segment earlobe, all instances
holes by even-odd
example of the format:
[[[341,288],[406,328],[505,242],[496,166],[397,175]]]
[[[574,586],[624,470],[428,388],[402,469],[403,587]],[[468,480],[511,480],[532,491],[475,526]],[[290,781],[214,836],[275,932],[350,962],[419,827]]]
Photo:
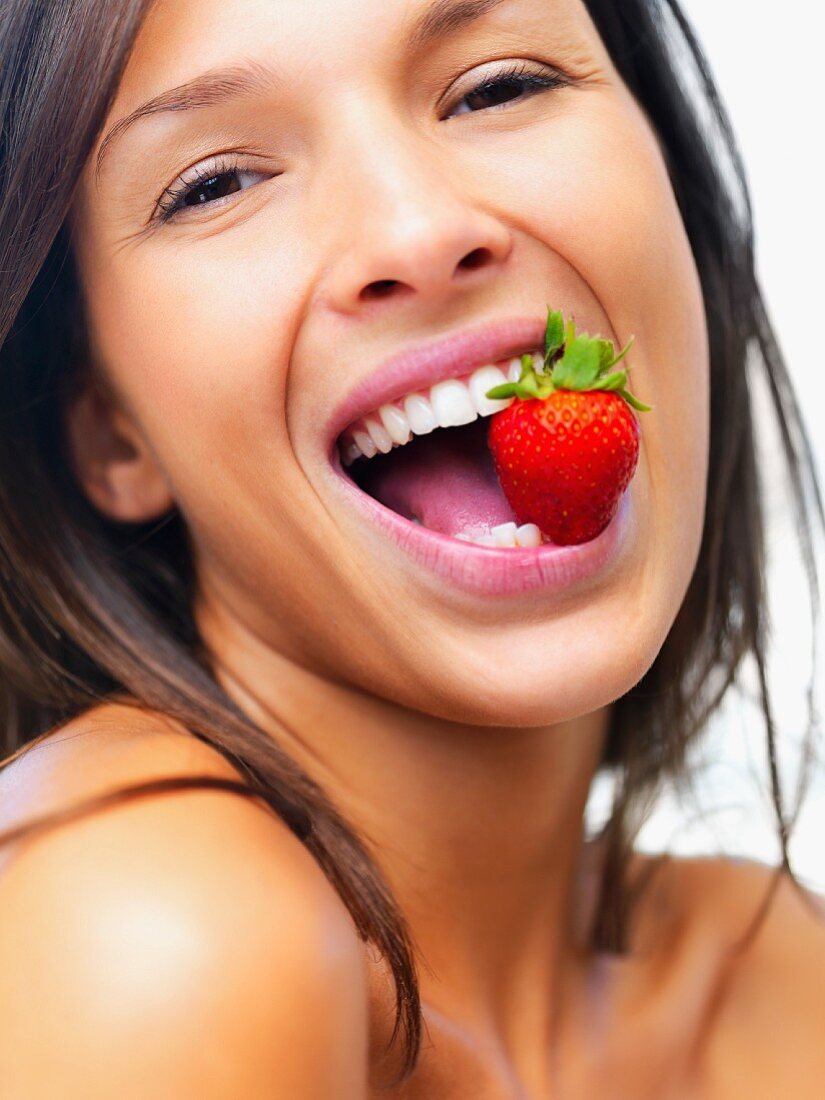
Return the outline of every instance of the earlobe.
[[[159,518],[174,507],[174,501],[163,473],[139,432],[126,415],[99,386],[91,382],[72,398],[66,411],[66,428],[72,467],[79,484],[90,503],[107,518],[121,522],[146,522]]]

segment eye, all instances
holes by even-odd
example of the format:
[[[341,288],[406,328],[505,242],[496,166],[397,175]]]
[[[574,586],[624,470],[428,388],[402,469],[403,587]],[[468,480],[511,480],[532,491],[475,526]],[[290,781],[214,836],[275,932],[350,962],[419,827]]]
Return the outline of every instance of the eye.
[[[527,63],[519,62],[491,75],[472,89],[459,100],[458,106],[467,105],[467,109],[453,112],[458,114],[476,113],[480,110],[500,108],[511,102],[545,91],[569,85],[572,81],[557,70],[545,68],[540,72],[532,71]]]
[[[241,180],[250,177],[266,178],[266,173],[241,169],[234,158],[222,158],[217,162],[208,163],[195,169],[189,176],[185,175],[166,190],[157,202],[158,218],[165,222],[175,217],[184,209],[215,205],[239,191],[248,189],[241,186]]]

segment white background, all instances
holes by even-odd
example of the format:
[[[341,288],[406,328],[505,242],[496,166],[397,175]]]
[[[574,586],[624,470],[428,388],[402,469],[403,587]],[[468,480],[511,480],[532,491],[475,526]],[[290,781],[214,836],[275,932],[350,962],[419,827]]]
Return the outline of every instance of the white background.
[[[683,7],[697,32],[732,120],[750,182],[755,215],[758,266],[770,313],[807,421],[822,478],[825,467],[825,337],[821,334],[825,315],[825,184],[825,107],[821,63],[825,17],[815,0],[786,0],[780,5],[742,0],[683,0]],[[641,848],[686,854],[723,852],[774,862],[777,850],[769,800],[763,729],[758,713],[743,695],[734,693],[698,748],[701,764],[691,791],[669,791],[660,801],[640,837]],[[768,484],[770,569],[768,583],[772,598],[773,635],[771,677],[780,734],[782,763],[792,797],[799,755],[794,751],[806,723],[805,690],[811,667],[807,592],[780,481]],[[825,893],[825,764],[817,765],[790,850],[801,879]],[[825,632],[821,629],[816,675],[820,711],[825,684]],[[602,813],[607,786],[595,788],[592,805],[596,818]],[[776,453],[776,441],[766,435],[768,453]],[[825,582],[822,542],[818,554]],[[754,685],[745,677],[746,694]]]

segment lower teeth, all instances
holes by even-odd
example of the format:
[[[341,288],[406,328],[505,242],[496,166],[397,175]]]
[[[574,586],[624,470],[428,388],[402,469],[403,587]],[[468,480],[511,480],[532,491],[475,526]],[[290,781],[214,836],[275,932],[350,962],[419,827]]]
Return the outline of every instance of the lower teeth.
[[[455,536],[459,540],[486,547],[505,548],[535,548],[541,546],[543,542],[543,537],[539,528],[533,524],[518,526],[513,522],[509,522],[490,529],[488,534],[471,535],[463,533]]]

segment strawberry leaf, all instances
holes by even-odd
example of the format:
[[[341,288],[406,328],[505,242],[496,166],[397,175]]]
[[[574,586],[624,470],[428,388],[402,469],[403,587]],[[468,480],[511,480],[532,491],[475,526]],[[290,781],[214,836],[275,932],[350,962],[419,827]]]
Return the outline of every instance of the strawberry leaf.
[[[567,342],[564,353],[555,366],[551,375],[554,387],[572,390],[585,390],[592,387],[599,375],[601,367],[600,350],[597,342],[585,336],[574,338]]]
[[[486,397],[493,400],[498,400],[516,397],[526,400],[531,399],[545,399],[552,391],[552,386],[546,382],[541,383],[531,367],[529,372],[525,374],[516,382],[509,382],[493,387],[485,393]]]
[[[534,374],[533,361],[532,355],[528,354],[524,354],[520,357],[521,369],[518,381],[522,383],[531,375]]]
[[[532,397],[537,398],[546,396],[546,394],[540,390],[538,380],[531,366],[528,372],[526,372],[518,384],[520,392]]]
[[[633,408],[641,412],[652,411],[652,407],[645,404],[640,401],[628,391],[623,388],[621,388],[616,391]]]
[[[584,392],[589,391],[617,392],[633,409],[650,412],[652,407],[644,404],[627,390],[628,378],[627,370],[611,371],[627,355],[634,341],[632,336],[626,346],[616,355],[612,341],[583,334],[577,336],[575,322],[571,317],[566,323],[561,311],[552,311],[548,305],[548,316],[545,334],[545,351],[543,361],[535,366],[532,355],[526,353],[520,357],[521,368],[518,380],[493,387],[485,393],[491,400],[523,399],[546,399],[556,390]]]
[[[595,342],[598,348],[600,364],[600,374],[605,373],[615,364],[615,350],[611,341],[598,338]]]
[[[628,379],[626,372],[621,371],[604,377],[600,377],[598,381],[598,389],[606,391],[618,391],[627,385]]]
[[[610,369],[623,359],[628,353],[634,342],[634,338],[632,335],[626,345],[611,361],[608,365],[606,369]],[[613,350],[611,343],[611,355]]]
[[[551,311],[548,305],[548,317],[545,335],[545,362],[549,362],[564,345],[565,337],[565,329],[562,311]]]

